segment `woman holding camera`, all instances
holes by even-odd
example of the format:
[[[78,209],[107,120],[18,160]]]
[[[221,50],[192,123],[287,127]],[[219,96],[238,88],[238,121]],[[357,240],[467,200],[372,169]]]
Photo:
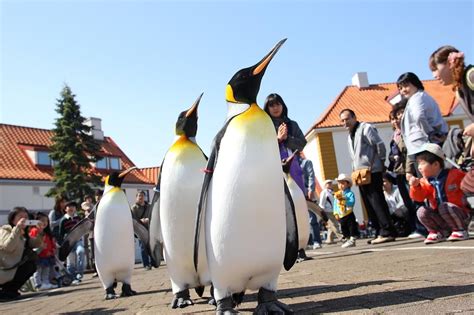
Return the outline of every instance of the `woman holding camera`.
[[[20,296],[19,289],[36,271],[36,255],[31,249],[38,248],[44,245],[42,241],[44,225],[42,222],[37,222],[36,226],[38,230],[38,234],[36,238],[30,238],[28,234],[28,219],[29,215],[27,209],[23,207],[16,207],[8,214],[8,224],[0,227],[0,300],[9,300],[14,299]]]

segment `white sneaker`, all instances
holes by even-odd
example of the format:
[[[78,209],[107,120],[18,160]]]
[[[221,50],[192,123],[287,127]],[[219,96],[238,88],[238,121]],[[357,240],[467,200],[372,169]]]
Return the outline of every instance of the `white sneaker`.
[[[322,248],[321,244],[317,243],[314,243],[312,247],[313,250]]]
[[[72,284],[75,285],[79,285],[81,282],[81,280],[76,279],[72,281]]]
[[[42,283],[38,288],[38,290],[46,290],[50,289],[50,284],[46,283]]]
[[[345,242],[340,246],[343,248],[354,247],[356,246],[356,242],[354,238],[351,237],[350,239]]]
[[[421,234],[415,231],[416,232],[414,232],[409,235],[408,236],[409,239],[412,239],[423,238],[425,237]]]

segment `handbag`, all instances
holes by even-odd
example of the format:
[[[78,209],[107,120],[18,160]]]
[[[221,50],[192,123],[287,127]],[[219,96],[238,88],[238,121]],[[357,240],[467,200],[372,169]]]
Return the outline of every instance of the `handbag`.
[[[359,186],[363,185],[367,185],[371,183],[371,173],[370,168],[361,168],[363,169],[359,169],[352,172],[351,176],[353,183]]]

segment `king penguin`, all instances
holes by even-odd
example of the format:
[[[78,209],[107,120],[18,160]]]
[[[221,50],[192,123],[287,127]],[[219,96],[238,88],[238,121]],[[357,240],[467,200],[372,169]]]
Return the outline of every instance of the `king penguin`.
[[[116,297],[114,290],[114,281],[118,281],[123,283],[121,296],[131,296],[137,293],[131,289],[131,278],[135,260],[134,239],[134,233],[131,210],[126,196],[121,187],[123,181],[126,175],[134,169],[135,167],[121,173],[115,172],[106,177],[105,183],[104,194],[97,208],[97,212],[95,220],[94,233],[95,259],[96,266],[99,277],[106,292],[106,299],[112,299]]]
[[[198,203],[206,165],[207,157],[196,142],[195,137],[197,133],[198,113],[198,107],[203,94],[201,94],[190,109],[181,112],[176,123],[176,139],[165,155],[162,165],[157,187],[159,191],[159,199],[154,200],[155,204],[159,203],[159,207],[153,207],[151,229],[160,228],[163,242],[164,254],[171,282],[174,297],[170,307],[175,308],[182,308],[193,304],[189,292],[189,288],[196,288],[196,292],[201,296],[205,285],[210,284],[210,278],[206,261],[201,264],[196,271],[193,264],[193,250],[194,230],[196,215],[196,207]],[[205,245],[204,240],[199,250],[205,258]],[[153,231],[150,231],[152,235],[159,235]]]
[[[284,177],[294,203],[298,229],[299,243],[298,241],[299,247],[299,256],[297,261],[301,261],[311,259],[307,257],[305,253],[305,249],[308,243],[309,237],[309,219],[307,202],[303,192],[291,175],[290,170],[291,164],[295,157],[299,153],[297,149],[293,154],[284,160],[282,165],[284,174]]]
[[[227,121],[215,138],[207,166],[199,203],[195,231],[194,263],[198,270],[203,258],[200,252],[200,225],[204,223],[207,260],[214,289],[214,296],[217,302],[216,314],[230,314],[237,313],[233,308],[240,303],[246,289],[259,290],[257,314],[277,313],[292,313],[288,306],[276,300],[277,282],[282,263],[288,271],[296,261],[298,248],[298,238],[294,206],[283,178],[279,151],[275,129],[270,117],[257,105],[256,100],[262,78],[268,65],[286,39],[277,44],[263,59],[254,66],[238,71],[229,82],[226,88],[226,98],[229,108]]]

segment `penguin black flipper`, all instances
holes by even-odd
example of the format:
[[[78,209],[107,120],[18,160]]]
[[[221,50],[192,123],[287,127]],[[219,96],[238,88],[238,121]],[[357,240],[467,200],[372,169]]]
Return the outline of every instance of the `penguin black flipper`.
[[[146,248],[149,248],[149,232],[147,227],[140,221],[134,218],[133,217],[132,223],[133,221],[133,227],[134,233],[139,240],[144,244],[146,245]]]
[[[156,268],[160,266],[163,255],[163,247],[161,237],[160,207],[160,197],[161,175],[161,171],[164,163],[164,159],[160,166],[160,172],[158,176],[156,185],[154,189],[154,194],[150,206],[152,210],[150,223],[149,236],[149,241],[147,244],[147,251],[151,258],[152,258],[151,265]],[[154,229],[156,225],[156,230]]]
[[[284,261],[283,264],[286,271],[290,270],[295,263],[297,259],[299,246],[298,241],[299,243],[298,230],[294,203],[293,201],[288,187],[285,180],[284,182],[285,198],[286,224],[286,245]]]
[[[63,241],[58,251],[58,259],[64,262],[71,251],[76,242],[80,240],[84,235],[88,233],[93,229],[94,223],[89,217],[85,217],[85,218],[78,222],[71,230]]]
[[[217,134],[214,140],[211,153],[208,159],[208,162],[205,170],[205,174],[203,182],[199,201],[198,206],[196,218],[195,232],[194,243],[194,265],[197,272],[198,261],[199,241],[200,233],[204,210],[203,209],[206,205],[209,186],[212,178],[214,169],[217,162],[218,153],[220,146],[221,141],[225,134],[227,128],[229,124],[235,116],[229,119],[222,128]]]

